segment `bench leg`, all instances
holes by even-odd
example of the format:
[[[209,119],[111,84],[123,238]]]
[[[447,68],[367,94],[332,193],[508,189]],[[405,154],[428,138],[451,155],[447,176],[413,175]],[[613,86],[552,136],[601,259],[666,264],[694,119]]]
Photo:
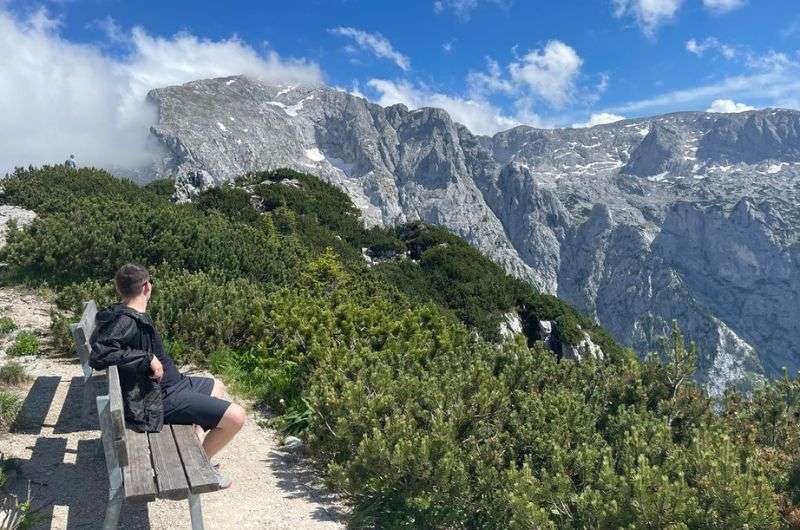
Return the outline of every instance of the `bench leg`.
[[[115,491],[110,489],[109,497],[103,529],[105,530],[117,530],[120,514],[124,499],[124,492],[121,484]]]
[[[204,530],[204,526],[201,506],[200,495],[192,494],[190,492],[188,499],[190,511],[192,530]]]
[[[117,530],[120,512],[124,499],[123,476],[114,448],[111,434],[112,430],[112,423],[108,396],[98,396],[96,400],[103,447],[109,480],[109,498],[103,530]]]

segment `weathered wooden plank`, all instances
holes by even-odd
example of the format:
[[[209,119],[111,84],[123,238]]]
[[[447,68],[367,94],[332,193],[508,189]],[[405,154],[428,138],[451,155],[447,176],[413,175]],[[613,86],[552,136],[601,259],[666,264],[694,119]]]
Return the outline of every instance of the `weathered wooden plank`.
[[[114,445],[118,458],[123,466],[128,464],[128,460],[126,444],[127,429],[125,428],[124,409],[118,370],[117,366],[113,365],[107,369],[108,379],[108,391],[110,415],[112,420]]]
[[[118,461],[113,447],[113,443],[111,435],[113,431],[109,408],[109,400],[108,396],[98,396],[96,400],[101,433],[102,444],[109,478],[109,502],[107,507],[104,528],[117,528],[118,519],[123,498],[121,494],[123,483],[123,478],[122,469]]]
[[[71,330],[76,344],[76,349],[82,364],[88,365],[88,360],[91,352],[90,339],[95,327],[95,319],[97,312],[95,301],[89,301],[84,304],[84,310],[79,322],[71,326]]]
[[[164,426],[160,432],[154,433],[148,433],[150,448],[158,489],[159,498],[178,499],[184,499],[188,496],[189,488],[183,466],[174,440],[172,431],[168,426]]]
[[[188,482],[192,493],[203,493],[220,490],[220,486],[210,462],[200,444],[193,426],[187,425],[172,425],[171,427]]]
[[[127,499],[150,501],[156,499],[157,491],[155,480],[155,474],[151,463],[149,443],[147,434],[132,431],[128,431],[127,438],[128,465],[123,468],[125,495]]]
[[[70,329],[76,346],[76,350],[84,373],[84,378],[88,380],[92,374],[92,370],[89,364],[89,360],[91,353],[90,339],[95,327],[95,320],[97,312],[97,308],[94,301],[89,301],[84,304],[84,310],[79,322],[71,325]]]
[[[78,324],[72,324],[70,327],[78,356],[85,379],[91,378],[92,369],[89,364],[89,360],[91,352],[85,330]]]
[[[90,300],[84,303],[84,309],[80,323],[86,332],[87,340],[90,339],[94,330],[97,311],[95,300]]]

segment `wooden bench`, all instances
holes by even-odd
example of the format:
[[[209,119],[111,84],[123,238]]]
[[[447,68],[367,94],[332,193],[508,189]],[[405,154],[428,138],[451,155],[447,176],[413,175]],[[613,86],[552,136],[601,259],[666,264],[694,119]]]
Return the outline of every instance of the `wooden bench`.
[[[125,499],[150,502],[157,498],[178,500],[188,499],[193,530],[203,529],[200,494],[220,490],[215,473],[199,442],[192,425],[165,425],[159,433],[139,433],[126,428],[119,374],[116,366],[110,366],[104,379],[101,374],[94,374],[88,362],[91,351],[90,339],[95,326],[96,304],[92,301],[85,303],[81,321],[70,326],[83,369],[86,386],[84,392],[84,418],[88,420],[87,401],[95,398],[103,448],[109,479],[109,499],[103,529],[117,529],[122,505]]]

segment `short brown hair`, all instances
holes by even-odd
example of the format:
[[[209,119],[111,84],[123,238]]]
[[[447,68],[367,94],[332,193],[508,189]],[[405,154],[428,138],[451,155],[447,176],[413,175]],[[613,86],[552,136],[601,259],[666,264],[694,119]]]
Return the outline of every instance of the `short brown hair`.
[[[146,282],[150,280],[150,276],[148,270],[143,266],[135,264],[125,264],[117,270],[114,279],[117,292],[124,297],[132,297],[141,293],[141,288]]]

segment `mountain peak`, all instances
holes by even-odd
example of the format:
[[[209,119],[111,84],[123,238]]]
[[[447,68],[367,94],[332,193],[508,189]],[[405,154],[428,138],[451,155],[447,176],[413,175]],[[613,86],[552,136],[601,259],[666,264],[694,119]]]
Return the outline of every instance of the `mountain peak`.
[[[619,341],[644,353],[656,347],[655,337],[668,331],[673,318],[699,344],[705,373],[733,379],[782,365],[800,369],[800,359],[787,352],[800,351],[800,332],[793,323],[800,317],[800,300],[785,296],[787,285],[800,290],[800,276],[788,249],[799,233],[800,112],[776,109],[732,114],[685,112],[631,120],[585,129],[538,129],[522,125],[489,137],[472,134],[439,108],[410,109],[398,104],[385,108],[342,91],[324,87],[270,85],[244,76],[200,81],[151,91],[150,97],[159,107],[159,123],[152,131],[167,153],[159,167],[161,174],[175,177],[179,198],[188,199],[200,190],[230,180],[245,172],[285,167],[316,175],[344,190],[361,211],[366,225],[388,225],[419,220],[448,227],[516,276],[546,292],[560,295],[602,323]],[[733,207],[744,197],[758,197],[774,219],[743,232]],[[770,266],[754,266],[754,256],[770,255]],[[744,344],[735,356],[724,350],[731,344]],[[747,370],[731,365],[737,354]]]

